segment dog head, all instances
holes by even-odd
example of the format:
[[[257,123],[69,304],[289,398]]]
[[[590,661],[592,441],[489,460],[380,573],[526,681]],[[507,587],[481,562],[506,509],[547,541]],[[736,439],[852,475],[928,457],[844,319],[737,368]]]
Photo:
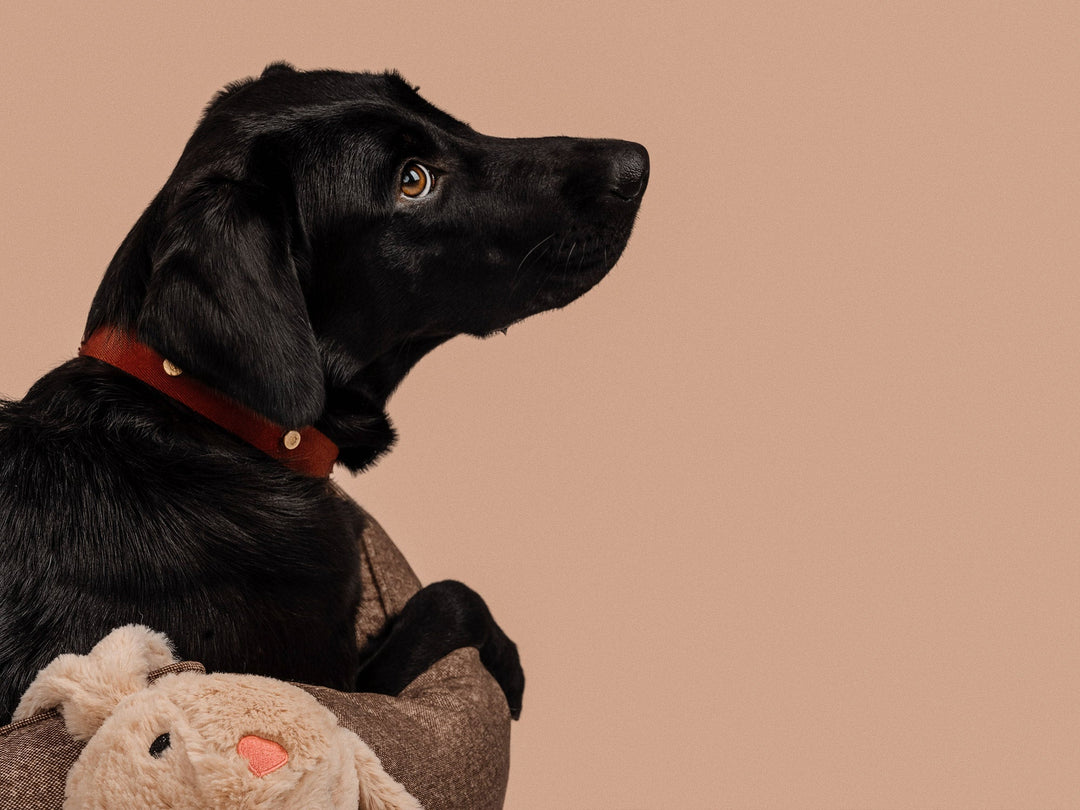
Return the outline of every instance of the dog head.
[[[541,311],[564,306],[596,284],[611,268],[624,249],[649,176],[648,155],[643,146],[623,141],[566,138],[504,139],[483,135],[426,102],[397,74],[361,74],[326,71],[300,72],[283,63],[270,66],[259,78],[233,83],[212,100],[166,184],[122,245],[111,264],[92,307],[86,333],[106,323],[128,329],[193,375],[283,425],[316,424],[342,447],[341,461],[353,470],[364,466],[393,441],[384,402],[412,365],[432,348],[458,334],[485,336]]]

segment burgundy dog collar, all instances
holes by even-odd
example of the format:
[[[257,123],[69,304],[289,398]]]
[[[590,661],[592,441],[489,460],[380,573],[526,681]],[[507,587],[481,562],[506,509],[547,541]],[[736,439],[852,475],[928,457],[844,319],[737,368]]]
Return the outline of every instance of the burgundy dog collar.
[[[321,432],[310,426],[295,430],[285,428],[186,374],[151,348],[130,335],[112,327],[98,328],[80,347],[78,354],[98,359],[133,376],[198,413],[299,473],[313,477],[328,477],[338,456],[338,447]]]

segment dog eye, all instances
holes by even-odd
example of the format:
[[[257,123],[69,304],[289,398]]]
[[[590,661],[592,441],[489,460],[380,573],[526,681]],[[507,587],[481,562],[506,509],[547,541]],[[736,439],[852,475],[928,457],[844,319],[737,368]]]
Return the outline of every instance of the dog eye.
[[[165,733],[158,736],[151,744],[149,750],[149,754],[155,758],[160,758],[170,746],[171,742],[169,733]]]
[[[417,162],[413,161],[406,164],[402,170],[401,181],[401,192],[403,196],[413,199],[421,198],[430,194],[434,187],[435,179],[433,174],[428,168]]]

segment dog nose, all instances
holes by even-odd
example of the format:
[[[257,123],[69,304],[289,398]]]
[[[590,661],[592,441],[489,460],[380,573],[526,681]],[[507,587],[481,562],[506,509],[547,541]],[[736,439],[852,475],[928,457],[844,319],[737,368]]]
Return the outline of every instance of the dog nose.
[[[611,159],[611,179],[610,192],[624,201],[634,201],[641,197],[647,184],[649,173],[649,156],[647,150],[639,144],[630,142],[621,142]]]

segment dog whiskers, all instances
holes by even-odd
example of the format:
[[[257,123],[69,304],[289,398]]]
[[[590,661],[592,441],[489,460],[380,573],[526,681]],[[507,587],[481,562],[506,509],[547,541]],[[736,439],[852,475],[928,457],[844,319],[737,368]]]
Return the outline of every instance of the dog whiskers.
[[[517,267],[514,272],[509,295],[512,296],[521,278],[521,272],[524,267],[526,262],[535,251],[555,236],[557,232],[553,232],[542,239],[527,252]]]

